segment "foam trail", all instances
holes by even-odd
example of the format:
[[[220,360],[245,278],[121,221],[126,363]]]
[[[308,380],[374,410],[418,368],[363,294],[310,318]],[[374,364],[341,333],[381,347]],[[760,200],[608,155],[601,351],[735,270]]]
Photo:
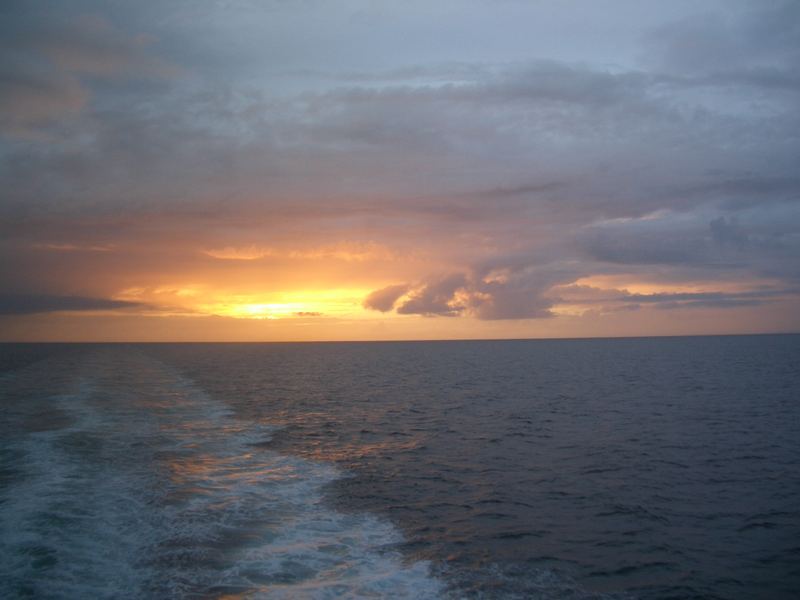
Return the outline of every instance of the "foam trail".
[[[400,541],[400,534],[388,523],[370,515],[337,513],[323,503],[323,487],[342,475],[332,466],[270,451],[256,444],[267,440],[272,430],[267,424],[242,422],[231,411],[162,363],[131,349],[119,348],[89,355],[78,366],[63,363],[62,390],[5,412],[16,424],[17,433],[2,442],[2,451],[11,471],[0,491],[2,514],[0,518],[0,597],[97,598],[186,597],[283,598],[378,597],[435,598],[444,592],[440,581],[430,576],[428,563],[405,564],[391,548]],[[39,428],[30,426],[31,420],[47,411],[65,415],[62,422]],[[35,368],[16,379],[38,377]]]

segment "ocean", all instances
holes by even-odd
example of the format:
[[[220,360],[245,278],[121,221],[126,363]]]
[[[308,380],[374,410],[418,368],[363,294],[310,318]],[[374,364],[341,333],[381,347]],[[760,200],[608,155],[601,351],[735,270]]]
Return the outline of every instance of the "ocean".
[[[0,598],[537,598],[541,599],[800,598],[800,335],[566,340],[260,344],[1,344],[0,354]]]

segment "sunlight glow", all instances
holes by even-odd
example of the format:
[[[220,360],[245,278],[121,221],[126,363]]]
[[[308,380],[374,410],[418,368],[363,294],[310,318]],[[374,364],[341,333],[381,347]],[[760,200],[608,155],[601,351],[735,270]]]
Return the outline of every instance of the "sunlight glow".
[[[282,294],[268,294],[225,297],[196,307],[201,313],[242,319],[273,319],[353,316],[358,313],[364,313],[360,303],[369,290],[345,290],[308,290]]]

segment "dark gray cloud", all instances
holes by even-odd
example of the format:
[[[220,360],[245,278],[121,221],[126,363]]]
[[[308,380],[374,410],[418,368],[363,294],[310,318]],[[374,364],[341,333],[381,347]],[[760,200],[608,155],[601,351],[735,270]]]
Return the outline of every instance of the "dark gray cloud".
[[[616,301],[639,305],[654,305],[658,308],[667,309],[698,307],[729,308],[744,306],[756,306],[789,296],[797,294],[799,290],[795,289],[781,289],[777,290],[760,290],[745,292],[713,292],[679,293],[629,294],[618,297]]]
[[[387,312],[393,309],[398,299],[407,292],[410,286],[407,284],[399,284],[385,287],[374,291],[367,296],[364,301],[364,307],[382,312]]]
[[[728,309],[764,306],[785,301],[795,297],[800,293],[800,288],[780,288],[760,286],[755,289],[741,292],[733,291],[685,292],[633,293],[624,290],[602,289],[574,284],[557,288],[557,295],[551,297],[550,301],[555,305],[580,305],[584,307],[598,306],[603,313],[633,310],[638,310],[644,307],[648,307],[660,310],[669,310],[699,308]]]
[[[0,51],[4,58],[0,74],[0,127],[16,134],[31,135],[30,129],[48,125],[68,117],[73,118],[85,108],[91,96],[91,82],[97,83],[110,78],[161,78],[173,76],[177,71],[173,66],[147,53],[148,36],[130,34],[118,29],[101,16],[86,15],[58,17],[25,14],[0,20]]]
[[[753,1],[731,6],[731,10],[719,12],[706,10],[657,27],[646,40],[651,59],[662,69],[687,74],[718,74],[746,72],[753,69],[786,67],[800,58],[798,39],[800,39],[800,6],[792,0],[768,0],[763,2]]]
[[[712,237],[715,242],[722,245],[731,245],[742,249],[750,243],[750,238],[744,230],[740,226],[736,217],[727,218],[722,215],[709,223]]]
[[[22,294],[1,294],[0,299],[0,315],[21,315],[51,312],[72,311],[92,311],[143,308],[142,304],[138,303],[98,298],[74,296]]]
[[[542,295],[547,288],[510,283],[489,282],[480,286],[481,292],[473,300],[473,313],[478,319],[486,320],[547,318],[553,316],[549,309],[554,305],[552,300]]]
[[[785,201],[791,202],[800,199],[800,178],[792,176],[760,177],[751,175],[726,178],[710,177],[705,181],[690,184],[682,187],[678,186],[669,191],[672,195],[687,198],[693,198],[702,200],[717,199],[727,207],[734,210],[762,203],[765,198],[776,202]]]
[[[397,312],[401,314],[418,314],[428,316],[457,316],[467,307],[457,299],[456,293],[466,287],[468,281],[466,276],[460,273],[456,273],[434,281],[430,281],[412,292],[407,300],[397,307]]]
[[[721,207],[712,208],[706,205],[702,210],[687,212],[666,212],[639,219],[612,220],[584,228],[575,237],[586,256],[596,261],[636,268],[651,266],[668,267],[690,279],[705,278],[710,280],[726,278],[745,280],[752,278],[778,279],[790,283],[797,282],[800,253],[800,205],[790,202],[752,206],[743,210],[731,211]]]
[[[366,308],[386,312],[395,307],[399,314],[417,314],[427,316],[451,316],[468,315],[481,320],[496,320],[545,318],[553,316],[550,309],[557,301],[545,294],[553,285],[575,280],[575,273],[569,268],[551,268],[542,272],[518,263],[501,268],[489,268],[485,265],[468,273],[454,273],[447,276],[427,280],[415,285],[390,286],[373,292],[364,304]],[[397,301],[405,294],[409,297],[397,306]]]
[[[676,264],[680,265],[700,263],[706,264],[708,257],[706,240],[701,237],[688,236],[679,230],[654,233],[642,235],[639,231],[627,231],[623,228],[615,228],[616,231],[601,230],[594,232],[584,240],[584,247],[590,256],[598,261],[623,264],[644,265]]]
[[[58,71],[52,66],[35,61],[15,60],[10,57],[0,69],[0,127],[9,130],[19,130],[30,125],[40,124],[54,119],[76,114],[83,108],[89,95],[76,78]]]

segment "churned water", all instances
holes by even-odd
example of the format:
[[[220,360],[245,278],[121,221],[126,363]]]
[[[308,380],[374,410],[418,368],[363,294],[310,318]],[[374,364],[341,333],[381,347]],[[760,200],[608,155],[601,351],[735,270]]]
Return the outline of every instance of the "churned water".
[[[300,344],[0,345],[0,598],[797,598],[800,594],[800,335],[597,340]]]

